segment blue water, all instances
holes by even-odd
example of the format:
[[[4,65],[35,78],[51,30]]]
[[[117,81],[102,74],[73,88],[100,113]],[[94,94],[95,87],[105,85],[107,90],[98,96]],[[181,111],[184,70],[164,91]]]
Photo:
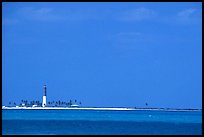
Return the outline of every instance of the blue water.
[[[133,135],[131,134],[139,135],[153,135],[151,134],[161,135],[165,134],[166,135],[202,135],[202,111],[196,112],[188,111],[184,112],[164,111],[113,111],[91,110],[2,110],[2,135],[12,134],[16,134],[45,135],[55,134],[59,135],[63,134],[72,135],[77,135],[84,134],[93,135],[97,134],[108,135],[114,134],[115,135]]]

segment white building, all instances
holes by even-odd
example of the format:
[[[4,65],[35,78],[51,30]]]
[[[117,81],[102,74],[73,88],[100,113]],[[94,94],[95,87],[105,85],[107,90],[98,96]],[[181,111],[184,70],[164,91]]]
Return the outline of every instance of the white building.
[[[71,107],[78,107],[80,106],[76,104],[72,104],[74,105],[71,105]]]
[[[42,104],[42,107],[45,107],[46,105],[46,85],[44,85],[44,92]]]

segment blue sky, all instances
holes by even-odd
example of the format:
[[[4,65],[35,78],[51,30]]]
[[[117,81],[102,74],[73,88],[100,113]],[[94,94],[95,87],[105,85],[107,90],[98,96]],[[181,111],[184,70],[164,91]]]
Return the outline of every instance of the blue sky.
[[[153,3],[144,2],[126,3],[68,3],[30,3],[7,3],[3,2],[2,19],[3,26],[2,65],[2,97],[3,105],[7,105],[9,101],[14,102],[20,102],[21,99],[34,100],[42,100],[43,90],[43,86],[46,81],[47,87],[47,95],[48,101],[57,100],[67,101],[76,99],[82,102],[83,106],[114,107],[144,107],[147,101],[150,107],[196,108],[202,108],[202,9],[202,2],[193,3],[189,2],[185,3],[161,3],[157,2]]]

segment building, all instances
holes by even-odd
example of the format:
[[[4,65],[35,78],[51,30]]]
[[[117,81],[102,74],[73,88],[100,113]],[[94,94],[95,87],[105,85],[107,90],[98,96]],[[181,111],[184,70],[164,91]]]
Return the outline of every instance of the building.
[[[72,104],[74,105],[71,105],[71,107],[78,107],[80,106],[76,104]]]
[[[45,107],[46,105],[46,83],[44,86],[44,93],[42,103],[42,107]]]

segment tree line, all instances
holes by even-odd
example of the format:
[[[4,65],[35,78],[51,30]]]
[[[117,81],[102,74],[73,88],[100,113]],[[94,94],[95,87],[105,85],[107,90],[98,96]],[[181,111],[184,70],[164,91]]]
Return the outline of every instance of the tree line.
[[[73,102],[72,100],[66,101],[60,101],[62,100],[54,101],[48,101],[46,105],[47,106],[62,106],[71,107],[71,105],[76,105],[74,104],[78,105],[82,105],[81,101],[77,101],[76,98]],[[17,105],[16,102],[9,102],[9,106],[27,106],[27,107],[35,105],[38,106],[42,106],[42,102],[38,101],[40,100],[35,100],[31,101],[25,100],[22,99],[20,103]]]

